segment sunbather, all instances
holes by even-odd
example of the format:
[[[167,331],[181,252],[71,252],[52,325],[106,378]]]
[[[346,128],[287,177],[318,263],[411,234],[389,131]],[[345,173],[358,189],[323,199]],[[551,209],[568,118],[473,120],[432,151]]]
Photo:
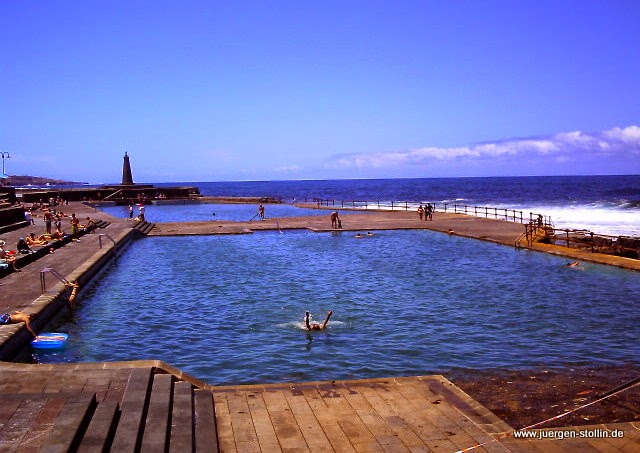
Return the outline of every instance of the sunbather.
[[[46,239],[45,235],[41,235],[37,237],[36,238],[35,233],[32,232],[27,236],[26,241],[27,245],[32,246],[39,246],[46,245],[48,241]]]
[[[34,315],[30,315],[23,312],[15,311],[10,314],[6,313],[0,315],[0,324],[10,324],[24,322],[27,329],[35,338],[37,336],[31,327],[30,322]]]

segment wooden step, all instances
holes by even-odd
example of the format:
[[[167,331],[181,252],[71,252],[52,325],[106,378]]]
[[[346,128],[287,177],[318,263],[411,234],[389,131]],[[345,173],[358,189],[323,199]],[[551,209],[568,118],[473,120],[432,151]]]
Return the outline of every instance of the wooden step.
[[[202,389],[195,389],[194,394],[195,445],[195,451],[199,453],[204,452],[218,453],[219,451],[215,411],[212,392]]]
[[[142,440],[143,429],[147,411],[147,406],[151,389],[152,368],[138,368],[133,370],[125,391],[122,401],[120,417],[111,450],[120,453],[125,453],[138,451]]]
[[[168,445],[170,433],[173,381],[173,376],[169,374],[155,374],[154,379],[153,386],[148,409],[140,451],[152,453],[166,451]]]
[[[92,418],[81,442],[78,453],[88,453],[109,451],[112,443],[119,417],[119,404],[115,401],[103,401],[98,404]]]
[[[65,404],[54,424],[43,447],[40,451],[46,453],[65,453],[69,451],[75,451],[78,447],[83,436],[89,424],[96,406],[96,394],[82,394],[75,398],[69,399]]]
[[[181,453],[189,452],[193,450],[193,444],[194,430],[193,421],[194,417],[193,396],[193,387],[190,382],[181,381],[174,384],[173,404],[171,420],[170,452]]]
[[[141,231],[146,235],[147,234],[155,227],[155,224],[153,223],[148,222]]]

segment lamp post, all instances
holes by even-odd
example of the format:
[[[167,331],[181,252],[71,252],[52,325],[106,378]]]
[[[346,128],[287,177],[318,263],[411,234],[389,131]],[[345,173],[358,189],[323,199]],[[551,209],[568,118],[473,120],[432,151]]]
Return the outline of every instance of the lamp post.
[[[0,154],[2,158],[2,170],[3,176],[5,173],[5,158],[10,158],[10,156],[9,152],[0,152]]]

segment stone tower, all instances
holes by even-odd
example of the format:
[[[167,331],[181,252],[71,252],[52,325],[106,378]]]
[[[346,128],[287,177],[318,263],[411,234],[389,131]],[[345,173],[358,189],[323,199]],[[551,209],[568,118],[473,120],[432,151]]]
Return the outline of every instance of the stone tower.
[[[122,185],[134,185],[129,158],[127,152],[125,152],[124,157],[123,167],[122,180]]]

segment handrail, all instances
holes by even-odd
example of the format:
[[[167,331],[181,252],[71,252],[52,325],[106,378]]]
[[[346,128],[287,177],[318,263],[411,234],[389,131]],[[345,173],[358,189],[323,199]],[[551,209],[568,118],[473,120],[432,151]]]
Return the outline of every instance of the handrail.
[[[424,201],[397,201],[393,200],[384,202],[378,201],[354,200],[349,201],[317,198],[310,200],[305,198],[305,203],[312,200],[318,208],[323,207],[364,209],[380,209],[401,210],[407,211],[411,209],[415,209],[420,205],[431,204],[436,211],[446,212],[463,213],[467,215],[473,215],[479,217],[492,218],[522,223],[526,223],[537,222],[538,224],[551,225],[551,217],[536,213],[530,212],[528,217],[520,210],[492,207],[465,205],[445,203],[437,204],[439,203]]]
[[[106,237],[111,240],[114,245],[115,248],[116,244],[116,243],[114,239],[112,238],[107,234],[102,233],[98,235],[99,241],[99,248],[101,248],[103,247],[102,242],[102,237]]]
[[[112,248],[115,257],[118,258],[118,255],[116,251],[116,243],[114,239],[110,236],[108,234],[102,233],[98,235],[99,243],[99,248],[101,249],[103,246],[102,241],[102,237],[107,237],[113,244],[113,250]]]
[[[46,278],[45,280],[46,273],[50,273],[60,280],[66,287],[72,284],[53,268],[43,268],[40,273],[41,291],[43,295],[46,291]]]
[[[105,197],[103,200],[107,200],[117,194],[123,191],[123,189],[119,189],[117,190],[113,193]]]

